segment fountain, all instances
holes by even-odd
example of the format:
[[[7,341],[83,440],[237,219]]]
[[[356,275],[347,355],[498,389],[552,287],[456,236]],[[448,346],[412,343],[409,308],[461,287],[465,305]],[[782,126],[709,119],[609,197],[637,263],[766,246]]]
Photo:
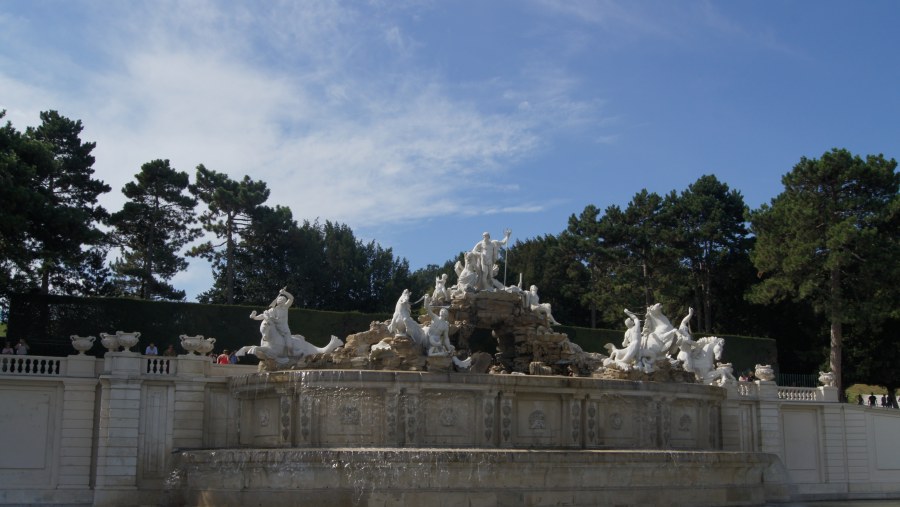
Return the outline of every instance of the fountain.
[[[457,267],[458,284],[447,289],[445,277],[438,278],[434,292],[413,303],[409,290],[400,295],[391,321],[373,322],[367,330],[317,348],[287,328],[287,309],[294,300],[285,287],[267,311],[250,317],[260,321],[261,343],[238,351],[261,358],[260,372],[231,378],[228,385],[232,396],[239,400],[239,448],[180,451],[166,487],[169,505],[298,505],[308,498],[315,505],[615,505],[659,504],[662,497],[667,505],[757,505],[789,498],[780,460],[774,454],[723,451],[723,387],[734,381],[729,364],[715,364],[722,351],[721,340],[694,340],[689,329],[690,313],[676,329],[656,304],[647,309],[642,326],[639,314],[627,310],[627,329],[621,349],[608,344],[609,356],[584,351],[553,328],[552,308],[538,300],[536,287],[505,286],[495,279],[497,254],[509,238],[509,230],[502,241],[491,241],[488,233]],[[496,338],[497,354],[469,353],[469,340],[475,333],[489,331]],[[411,307],[423,300],[424,315],[415,320]]]

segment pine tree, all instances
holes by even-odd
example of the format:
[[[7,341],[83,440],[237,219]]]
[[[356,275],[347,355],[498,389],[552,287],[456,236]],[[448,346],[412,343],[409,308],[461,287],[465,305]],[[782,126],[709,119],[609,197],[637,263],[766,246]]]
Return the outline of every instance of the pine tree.
[[[891,228],[896,221],[900,176],[896,171],[897,163],[882,156],[869,156],[864,160],[844,150],[834,149],[818,159],[803,159],[782,179],[784,191],[751,215],[752,232],[758,237],[751,257],[763,281],[754,287],[750,296],[755,302],[767,303],[788,298],[807,302],[830,323],[830,367],[840,387],[842,374],[842,346],[845,323],[877,317],[877,299],[896,286],[896,266],[896,230]]]
[[[194,211],[197,201],[185,193],[188,186],[188,174],[171,168],[169,161],[157,159],[142,165],[141,170],[135,177],[135,181],[127,183],[121,191],[129,199],[121,210],[111,215],[110,222],[115,228],[117,241],[122,250],[122,257],[116,260],[112,266],[121,284],[123,293],[146,299],[184,300],[185,292],[177,290],[168,283],[178,272],[187,268],[187,262],[179,252],[186,245],[200,235],[199,229],[190,226],[195,220]]]

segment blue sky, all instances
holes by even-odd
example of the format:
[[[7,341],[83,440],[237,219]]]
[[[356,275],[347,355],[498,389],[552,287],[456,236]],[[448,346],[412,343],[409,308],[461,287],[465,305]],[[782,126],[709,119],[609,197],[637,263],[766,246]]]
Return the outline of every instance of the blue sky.
[[[753,209],[781,192],[780,177],[803,157],[816,157],[836,146],[860,155],[900,156],[900,61],[896,28],[900,23],[900,2],[770,1],[423,1],[281,2],[151,1],[145,2],[6,0],[0,2],[0,107],[18,130],[39,124],[38,111],[53,109],[84,124],[83,140],[96,142],[96,175],[114,188],[101,202],[112,211],[122,207],[121,187],[149,160],[167,157],[177,169],[193,173],[198,163],[240,179],[245,174],[267,182],[273,191],[268,204],[288,205],[298,220],[333,220],[348,224],[363,241],[374,240],[410,261],[412,269],[443,261],[475,244],[485,230],[497,237],[509,226],[514,240],[559,233],[586,205],[625,205],[641,188],[660,193],[682,191],[703,174],[713,174],[739,192]],[[212,283],[207,265],[197,261],[173,282],[192,297]]]

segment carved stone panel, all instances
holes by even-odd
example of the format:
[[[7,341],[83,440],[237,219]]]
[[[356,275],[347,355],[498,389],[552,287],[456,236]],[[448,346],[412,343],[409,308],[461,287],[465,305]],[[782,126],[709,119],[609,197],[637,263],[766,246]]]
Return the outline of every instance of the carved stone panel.
[[[240,442],[242,446],[259,447],[275,447],[280,446],[280,426],[279,422],[280,408],[280,398],[268,396],[256,399],[251,402],[247,400],[242,400],[241,417],[241,433]]]
[[[476,417],[477,412],[476,407],[477,400],[474,392],[457,393],[442,391],[426,391],[422,396],[424,421],[422,444],[428,446],[442,446],[446,445],[467,446],[473,446],[477,444],[476,437],[477,422]]]
[[[520,396],[516,400],[516,416],[514,420],[515,441],[516,445],[532,447],[556,447],[567,445],[570,441],[569,430],[563,426],[563,402],[559,397],[551,396]],[[568,404],[564,404],[567,409]]]
[[[637,409],[636,401],[618,396],[606,396],[601,398],[597,404],[597,414],[596,418],[597,426],[597,435],[596,446],[603,448],[638,448],[638,442],[643,419]]]
[[[699,441],[699,436],[706,427],[707,423],[703,418],[700,409],[696,400],[680,400],[671,402],[671,416],[669,430],[669,443],[671,448],[678,449],[697,449],[702,447]]]
[[[319,425],[318,432],[321,444],[326,445],[354,445],[361,443],[378,442],[384,433],[385,417],[385,399],[383,391],[371,389],[360,389],[352,396],[348,396],[339,390],[335,390],[335,395],[331,395],[326,391],[317,393],[317,406],[319,414],[314,423]]]

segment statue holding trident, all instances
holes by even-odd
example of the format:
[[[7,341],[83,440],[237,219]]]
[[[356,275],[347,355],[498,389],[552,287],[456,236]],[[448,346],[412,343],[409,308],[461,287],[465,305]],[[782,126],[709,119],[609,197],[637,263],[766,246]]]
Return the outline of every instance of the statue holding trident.
[[[503,240],[491,240],[488,232],[483,232],[483,239],[473,247],[472,252],[477,255],[477,272],[480,276],[476,287],[480,290],[495,290],[495,286],[493,282],[493,269],[499,258],[501,248],[506,246],[511,235],[511,229],[505,229]]]

